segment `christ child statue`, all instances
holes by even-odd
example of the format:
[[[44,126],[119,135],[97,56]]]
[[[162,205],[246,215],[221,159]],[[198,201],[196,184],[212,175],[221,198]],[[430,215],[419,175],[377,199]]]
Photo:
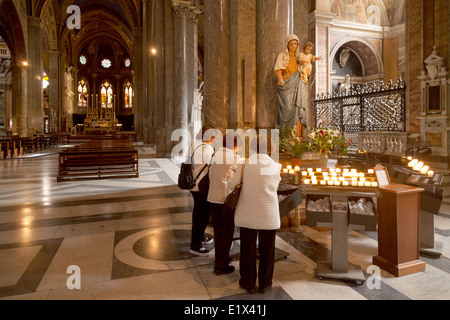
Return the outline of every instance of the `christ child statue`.
[[[313,50],[313,45],[311,42],[307,42],[304,47],[303,52],[300,53],[300,68],[301,78],[304,83],[307,83],[312,72],[312,63],[310,62],[315,62],[318,60],[322,60],[322,58],[321,57],[317,57],[311,54],[312,48]]]

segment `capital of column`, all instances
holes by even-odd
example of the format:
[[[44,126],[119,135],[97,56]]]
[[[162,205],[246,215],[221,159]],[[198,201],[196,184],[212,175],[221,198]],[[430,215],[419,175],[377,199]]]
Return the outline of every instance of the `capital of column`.
[[[42,19],[38,17],[31,16],[27,16],[27,21],[30,26],[36,27],[40,27],[41,25]]]
[[[176,17],[184,17],[189,19],[196,23],[198,22],[198,18],[202,11],[198,10],[196,6],[194,6],[192,1],[172,0],[172,4],[171,6],[172,10],[172,14]]]

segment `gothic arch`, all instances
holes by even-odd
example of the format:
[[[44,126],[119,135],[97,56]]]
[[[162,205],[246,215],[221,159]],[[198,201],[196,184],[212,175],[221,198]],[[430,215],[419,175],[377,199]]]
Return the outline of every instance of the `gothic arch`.
[[[27,60],[27,51],[21,19],[20,18],[17,10],[12,0],[4,0],[0,5],[0,34],[7,44],[10,49],[12,58],[15,63],[19,63]]]

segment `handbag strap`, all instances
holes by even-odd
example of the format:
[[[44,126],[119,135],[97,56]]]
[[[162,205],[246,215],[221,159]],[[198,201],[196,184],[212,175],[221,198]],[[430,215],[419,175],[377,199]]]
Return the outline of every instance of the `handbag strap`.
[[[211,160],[209,165],[205,163],[205,164],[201,170],[197,175],[195,178],[196,181],[198,178],[207,167],[209,168],[211,166],[213,155],[214,157],[215,151],[211,157]],[[200,146],[198,146],[194,151],[191,157],[191,161],[192,163],[192,159],[196,151]],[[203,142],[201,146],[205,145],[204,144]]]

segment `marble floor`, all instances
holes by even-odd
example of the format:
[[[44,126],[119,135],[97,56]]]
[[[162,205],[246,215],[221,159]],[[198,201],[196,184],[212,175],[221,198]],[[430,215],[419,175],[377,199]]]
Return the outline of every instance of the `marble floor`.
[[[38,155],[0,161],[0,299],[28,300],[264,300],[450,300],[450,184],[443,184],[445,198],[439,215],[435,217],[435,239],[443,243],[442,257],[420,256],[426,263],[426,271],[399,278],[381,270],[379,286],[367,271],[377,250],[377,233],[350,230],[348,234],[348,261],[362,268],[368,281],[361,285],[347,281],[325,279],[319,280],[316,275],[317,261],[329,261],[331,257],[331,231],[302,226],[304,233],[294,233],[287,227],[281,228],[277,234],[276,245],[280,252],[287,253],[287,258],[276,261],[273,288],[265,294],[249,295],[239,287],[239,238],[235,239],[231,253],[236,271],[228,275],[216,276],[213,272],[213,257],[197,257],[189,253],[192,201],[191,193],[179,189],[176,184],[178,167],[168,159],[156,159],[152,147],[140,146],[139,178],[67,181],[56,182],[58,156],[56,151]],[[209,226],[207,232],[213,235],[213,229]]]

